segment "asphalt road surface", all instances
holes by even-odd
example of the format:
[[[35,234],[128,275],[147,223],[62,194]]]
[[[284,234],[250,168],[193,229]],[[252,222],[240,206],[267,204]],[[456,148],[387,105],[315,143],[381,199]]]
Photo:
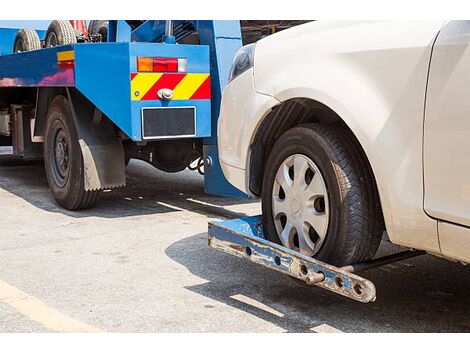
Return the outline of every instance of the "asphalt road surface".
[[[365,273],[376,285],[378,295],[376,303],[362,304],[317,288],[302,287],[288,277],[207,247],[207,222],[214,220],[260,214],[260,203],[251,201],[210,196],[203,193],[203,178],[195,173],[164,174],[139,161],[132,161],[127,169],[127,187],[105,192],[98,207],[89,211],[69,212],[57,207],[49,193],[42,164],[22,165],[0,162],[0,332],[95,331],[120,332],[470,332],[470,268],[428,255],[385,266]],[[384,241],[381,253],[388,253],[398,249]]]

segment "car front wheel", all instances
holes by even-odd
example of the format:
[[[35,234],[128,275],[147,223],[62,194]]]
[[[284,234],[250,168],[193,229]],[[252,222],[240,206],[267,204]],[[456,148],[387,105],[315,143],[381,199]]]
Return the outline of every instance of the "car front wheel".
[[[370,168],[359,147],[348,130],[339,125],[311,124],[293,128],[282,135],[273,148],[267,160],[263,185],[262,206],[267,239],[304,254],[335,265],[344,265],[367,260],[375,254],[380,243],[383,230],[383,221],[375,185]]]

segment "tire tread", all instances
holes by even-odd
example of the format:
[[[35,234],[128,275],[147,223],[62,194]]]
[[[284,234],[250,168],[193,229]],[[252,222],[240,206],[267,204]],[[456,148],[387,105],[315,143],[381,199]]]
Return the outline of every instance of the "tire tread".
[[[24,51],[30,51],[37,50],[41,49],[41,42],[37,33],[34,29],[28,28],[23,28],[18,31],[15,38],[14,49],[15,51],[17,41],[22,39],[23,43]]]
[[[53,20],[49,26],[46,35],[46,42],[47,44],[47,39],[50,32],[54,32],[56,34],[58,42],[57,45],[61,45],[72,44],[77,43],[77,40],[75,31],[69,21],[61,20]]]

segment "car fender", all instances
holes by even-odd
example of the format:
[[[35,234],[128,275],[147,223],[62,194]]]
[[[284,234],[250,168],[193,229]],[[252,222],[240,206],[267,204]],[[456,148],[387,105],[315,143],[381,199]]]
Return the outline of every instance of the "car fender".
[[[424,106],[427,76],[433,43],[442,25],[443,21],[415,22],[394,22],[356,22],[336,27],[330,23],[320,25],[315,29],[315,24],[304,25],[289,33],[264,39],[257,44],[255,58],[255,88],[258,93],[269,95],[282,102],[295,98],[308,98],[324,104],[336,113],[357,137],[370,163],[376,179],[389,238],[395,243],[436,253],[440,253],[436,221],[427,216],[423,209],[423,184],[422,151]],[[282,53],[276,56],[271,53],[282,46]]]

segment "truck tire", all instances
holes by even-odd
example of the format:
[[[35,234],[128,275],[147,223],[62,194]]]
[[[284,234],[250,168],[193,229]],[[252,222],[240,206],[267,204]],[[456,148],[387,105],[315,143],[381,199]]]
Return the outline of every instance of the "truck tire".
[[[91,20],[89,24],[88,30],[88,34],[91,36],[99,34],[101,35],[101,42],[107,42],[108,30],[108,25],[109,21],[107,20]]]
[[[18,31],[15,38],[13,51],[14,53],[23,52],[41,49],[41,42],[37,33],[34,29],[27,28],[23,28]]]
[[[379,246],[384,228],[383,218],[373,175],[369,165],[351,133],[340,125],[309,124],[293,128],[282,135],[273,148],[266,163],[262,194],[263,218],[267,239],[325,262],[340,266],[364,261],[374,256]]]
[[[77,43],[77,40],[75,31],[70,23],[71,22],[60,20],[54,20],[50,24],[46,33],[45,42],[45,48],[53,47],[61,45],[72,44]]]
[[[57,203],[61,206],[69,210],[79,210],[91,208],[97,204],[101,191],[86,191],[84,187],[84,168],[82,154],[77,133],[68,100],[63,96],[59,95],[53,99],[48,109],[46,127],[44,147],[44,155],[46,174],[49,186],[52,194]]]

